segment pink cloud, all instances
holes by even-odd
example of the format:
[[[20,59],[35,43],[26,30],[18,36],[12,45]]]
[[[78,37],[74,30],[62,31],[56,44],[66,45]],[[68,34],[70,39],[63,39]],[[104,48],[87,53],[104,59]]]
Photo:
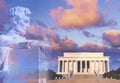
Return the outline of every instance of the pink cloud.
[[[50,31],[50,34],[49,34],[51,46],[52,46],[55,52],[59,52],[72,51],[81,51],[79,52],[84,51],[104,51],[105,49],[105,48],[104,44],[96,44],[91,42],[87,42],[83,45],[79,46],[78,43],[77,45],[75,41],[71,39],[66,37],[64,38],[60,38],[60,37],[52,28]]]
[[[66,37],[67,38],[60,39],[60,41],[51,40],[51,45],[52,45],[54,50],[59,51],[72,51],[76,49],[77,45],[76,43],[75,45],[75,42],[73,40]]]
[[[111,46],[116,47],[120,47],[120,31],[118,30],[108,30],[104,32],[103,35],[103,39]]]
[[[28,32],[26,36],[27,39],[31,39],[40,40],[44,39],[47,35],[48,34],[47,29],[42,26],[38,25],[40,26],[31,26],[29,27],[27,32]]]
[[[55,9],[51,10],[50,14],[53,18],[58,24],[61,28],[67,29],[72,28],[72,29],[74,28],[78,28],[82,29],[80,28],[85,28],[89,26],[92,26],[98,24],[98,23],[101,19],[101,17],[98,13],[98,9],[97,2],[99,1],[95,0],[66,0],[66,3],[70,6],[72,6],[72,8],[68,8],[68,10],[66,7],[66,9],[62,7],[61,6]]]
[[[106,49],[105,48],[104,44],[98,44],[98,45],[91,42],[87,42],[83,45],[78,47],[80,48],[78,49],[81,49],[81,51],[89,51],[92,52],[90,51],[98,52],[102,52]]]

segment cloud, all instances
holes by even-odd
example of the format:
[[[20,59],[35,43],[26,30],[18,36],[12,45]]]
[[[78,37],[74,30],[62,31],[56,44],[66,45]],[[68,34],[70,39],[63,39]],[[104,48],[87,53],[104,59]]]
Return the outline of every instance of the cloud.
[[[83,35],[89,38],[90,37],[95,37],[95,35],[87,31],[83,31]]]
[[[75,45],[75,42],[73,40],[66,37],[67,38],[59,39],[61,40],[56,42],[53,40],[52,39],[51,43],[54,49],[58,51],[58,50],[61,51],[72,51],[76,49],[77,45],[76,43]]]
[[[80,45],[80,47],[77,43],[76,45],[76,42],[69,38],[65,37],[66,38],[61,38],[55,31],[54,29],[50,29],[49,34],[49,38],[51,39],[50,41],[51,45],[53,48],[52,54],[50,56],[50,61],[49,61],[52,66],[50,67],[52,68],[56,68],[57,64],[56,65],[57,61],[57,56],[62,56],[63,54],[63,52],[102,52],[106,55],[111,56],[112,61],[118,53],[119,56],[119,51],[120,53],[119,49],[111,47],[111,48],[105,46],[107,45],[101,44],[96,44],[92,42],[89,42],[89,41],[84,44],[85,45]],[[112,38],[114,39],[113,36]]]
[[[97,4],[98,0],[66,0],[66,2],[70,8],[64,8],[60,6],[58,8],[54,9],[51,10],[50,14],[53,18],[58,24],[61,28],[68,29],[78,28],[80,29],[85,28],[89,26],[92,26],[98,24],[101,20],[101,16],[98,12],[98,8]]]
[[[0,0],[0,31],[4,30],[3,29],[3,25],[6,23],[8,23],[8,6],[9,8],[8,4],[5,4],[7,3],[3,0]]]
[[[51,38],[50,42],[52,47],[53,47],[54,52],[66,52],[64,51],[71,52],[83,52],[81,51],[87,52],[85,51],[89,52],[87,51],[92,52],[90,51],[97,52],[103,52],[104,51],[106,47],[105,48],[104,44],[98,44],[100,45],[96,44],[95,44],[91,42],[87,42],[83,45],[79,46],[80,45],[76,44],[76,42],[71,39],[67,37],[63,38],[59,38],[61,37],[57,34],[56,34],[54,30],[51,30],[51,32],[49,36],[51,37]],[[92,35],[88,32],[84,32],[88,34],[86,35],[89,36],[89,34]]]
[[[57,51],[61,51],[59,52],[64,51],[71,51],[75,49],[76,49],[77,45],[78,44],[74,44],[76,43],[71,39],[67,37],[63,38],[59,38],[61,37],[55,32],[55,29],[54,31],[51,27],[51,29],[49,29],[49,36],[48,37],[50,41],[49,41],[53,49],[53,50]]]
[[[100,44],[98,45],[91,42],[86,42],[88,43],[83,44],[85,45],[79,46],[79,51],[82,51],[87,52],[85,51],[90,52],[104,52],[105,48],[106,47],[102,44]]]
[[[29,39],[42,40],[43,40],[43,35],[42,37],[43,33],[42,35],[43,29],[42,31],[39,27],[39,29],[34,26],[30,26],[28,29],[28,31],[26,35],[26,38]]]
[[[45,23],[38,19],[37,22],[37,24],[45,28],[47,28],[47,25]]]
[[[120,31],[118,30],[108,30],[104,32],[103,35],[103,41],[104,39],[106,43],[107,42],[110,46],[115,47],[120,47]]]
[[[94,26],[100,27],[104,26],[103,27],[107,26],[112,27],[117,25],[117,21],[113,19],[108,19],[110,20],[105,21],[105,19],[102,19],[101,22]]]
[[[29,39],[39,40],[43,40],[48,36],[49,30],[48,32],[49,29],[47,25],[45,24],[43,24],[45,23],[40,20],[37,20],[37,24],[35,25],[31,25],[27,30],[26,38]]]

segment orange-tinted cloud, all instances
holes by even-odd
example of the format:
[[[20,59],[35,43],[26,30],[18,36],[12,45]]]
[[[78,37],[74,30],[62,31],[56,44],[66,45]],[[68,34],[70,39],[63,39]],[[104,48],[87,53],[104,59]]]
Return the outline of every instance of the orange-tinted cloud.
[[[71,39],[67,38],[62,38],[64,39],[60,39],[60,41],[51,40],[51,45],[52,45],[54,50],[59,51],[72,51],[76,49],[77,45],[78,44],[74,44],[76,43]]]
[[[105,50],[105,46],[103,44],[99,44],[99,45],[89,42],[86,43],[78,48],[82,51],[87,51],[92,52],[90,51],[97,52],[103,52]]]
[[[60,38],[60,37],[52,28],[49,35],[51,39],[50,41],[51,45],[56,52],[60,52],[71,51],[69,52],[74,51],[75,52],[76,51],[80,51],[78,52],[85,51],[95,51],[93,52],[99,51],[100,52],[105,50],[105,46],[103,44],[99,44],[99,45],[89,42],[85,43],[86,44],[79,46],[78,43],[77,45],[75,41],[71,39],[66,37],[64,38]]]
[[[40,40],[44,39],[44,38],[48,33],[46,29],[46,28],[43,27],[39,25],[40,26],[31,26],[29,27],[27,32],[28,32],[26,36],[27,39],[31,39]]]
[[[61,28],[67,29],[72,28],[78,28],[82,29],[80,28],[85,28],[89,26],[92,26],[98,24],[98,23],[101,19],[101,17],[98,13],[98,8],[97,4],[98,0],[66,0],[66,3],[70,6],[72,7],[67,9],[66,9],[62,7],[61,6],[55,9],[51,10],[50,14],[53,18],[58,24]]]
[[[103,35],[103,39],[110,45],[114,47],[120,47],[120,31],[118,30],[108,30],[104,32]]]

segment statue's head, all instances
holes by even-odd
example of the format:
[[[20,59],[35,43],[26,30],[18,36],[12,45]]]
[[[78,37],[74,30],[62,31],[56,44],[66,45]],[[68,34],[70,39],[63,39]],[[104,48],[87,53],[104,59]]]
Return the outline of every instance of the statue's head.
[[[30,12],[29,8],[26,8],[18,6],[16,7],[14,7],[10,9],[10,17],[12,22],[17,25],[24,26],[29,26],[30,22],[30,18],[31,10]]]
[[[22,33],[24,36],[26,33],[27,28],[30,26],[30,17],[31,11],[28,9],[30,8],[28,8],[17,6],[18,7],[14,7],[10,9],[10,17],[11,21],[15,26],[15,28],[14,28],[18,33]]]

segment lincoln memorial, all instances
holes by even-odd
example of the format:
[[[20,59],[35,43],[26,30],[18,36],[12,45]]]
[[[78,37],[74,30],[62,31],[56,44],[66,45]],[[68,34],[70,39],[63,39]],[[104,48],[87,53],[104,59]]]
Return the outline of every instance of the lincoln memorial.
[[[57,74],[68,75],[69,71],[72,71],[73,73],[73,75],[90,74],[93,74],[98,73],[102,75],[103,74],[106,72],[109,72],[109,56],[103,56],[105,55],[101,52],[66,52],[65,51],[64,56],[58,56],[58,70]]]

